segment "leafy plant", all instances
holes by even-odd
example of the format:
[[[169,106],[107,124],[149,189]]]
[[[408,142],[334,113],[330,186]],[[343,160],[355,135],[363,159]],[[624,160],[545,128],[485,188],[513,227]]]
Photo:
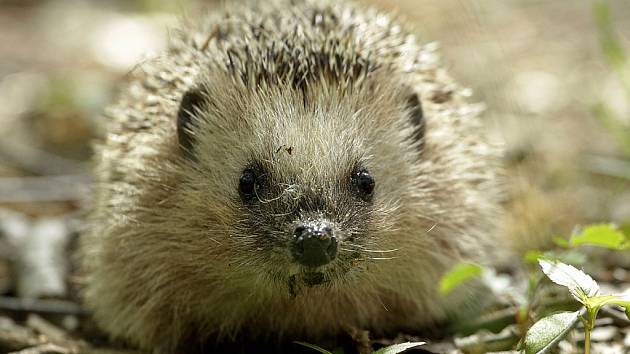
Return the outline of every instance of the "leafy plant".
[[[625,92],[628,102],[630,102],[630,62],[618,36],[615,32],[612,24],[609,6],[607,1],[600,0],[595,2],[594,8],[595,18],[599,32],[600,41],[605,59],[618,76]],[[623,123],[623,120],[616,116],[604,103],[600,102],[595,107],[595,114],[600,120],[603,126],[608,130],[618,143],[628,157],[630,157],[630,128]]]
[[[524,349],[527,354],[534,353],[542,354],[547,353],[554,348],[557,343],[562,340],[579,321],[583,323],[585,335],[585,353],[590,354],[590,335],[595,324],[595,320],[600,309],[604,306],[616,305],[623,307],[630,318],[630,294],[616,294],[604,295],[600,294],[600,287],[590,276],[572,266],[559,262],[544,260],[539,260],[540,267],[550,280],[559,285],[566,287],[573,298],[583,305],[583,310],[576,312],[561,312],[544,318],[535,323],[526,334],[524,342]]]
[[[587,264],[587,255],[581,249],[585,246],[589,246],[619,251],[624,251],[630,248],[630,239],[615,224],[593,224],[578,229],[567,239],[558,237],[556,242],[561,248],[552,252],[530,251],[523,257],[526,263],[539,264],[545,275],[532,272],[529,277],[528,295],[515,303],[518,313],[512,315],[520,329],[520,333],[525,333],[521,341],[522,348],[527,353],[548,353],[581,322],[584,324],[586,341],[585,346],[590,349],[590,333],[593,328],[599,310],[604,306],[616,305],[624,307],[630,319],[630,294],[601,294],[599,285],[588,275],[568,264]],[[443,276],[440,282],[440,292],[445,295],[453,291],[463,283],[487,274],[488,270],[478,265],[469,263],[460,263]],[[581,312],[574,310],[579,306],[574,306],[569,302],[546,303],[540,295],[544,293],[540,285],[546,274],[553,282],[565,287],[582,308]],[[535,313],[552,313],[539,320],[530,327]]]

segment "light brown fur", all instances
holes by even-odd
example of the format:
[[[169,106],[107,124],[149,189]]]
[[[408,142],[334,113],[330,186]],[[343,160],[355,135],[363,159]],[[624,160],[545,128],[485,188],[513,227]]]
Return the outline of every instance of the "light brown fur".
[[[96,197],[89,233],[83,236],[82,249],[86,279],[85,300],[100,325],[115,337],[124,338],[142,347],[172,351],[192,335],[222,341],[239,334],[275,340],[314,339],[339,333],[347,325],[383,333],[404,328],[415,328],[443,318],[452,303],[442,300],[435,290],[441,274],[461,259],[483,260],[487,248],[496,242],[491,227],[498,208],[497,149],[486,141],[476,115],[480,108],[467,102],[464,94],[439,65],[432,46],[419,46],[407,31],[387,15],[335,2],[277,0],[209,17],[173,38],[169,50],[160,58],[142,65],[109,113],[111,119],[107,137],[98,149]],[[310,288],[299,281],[304,271],[281,250],[261,247],[259,235],[248,234],[241,225],[249,216],[239,200],[238,181],[243,168],[252,160],[263,161],[274,173],[274,181],[284,181],[277,199],[288,208],[306,194],[316,190],[340,219],[351,219],[353,210],[345,210],[343,178],[357,161],[371,169],[377,183],[373,203],[366,212],[367,231],[357,235],[358,242],[340,241],[339,259],[323,269],[327,282]],[[196,114],[194,161],[184,158],[178,142],[175,121],[182,94],[195,87],[202,87],[211,105]],[[414,132],[405,103],[410,88],[421,97],[425,120],[424,135],[419,143],[412,138]],[[292,289],[291,276],[299,278]],[[281,238],[282,230],[274,230],[274,235]]]

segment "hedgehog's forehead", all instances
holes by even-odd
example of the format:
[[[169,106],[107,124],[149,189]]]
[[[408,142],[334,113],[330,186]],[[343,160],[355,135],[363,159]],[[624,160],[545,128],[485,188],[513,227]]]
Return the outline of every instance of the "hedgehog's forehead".
[[[351,87],[340,86],[338,82],[324,78],[311,82],[306,87],[296,87],[288,83],[265,84],[253,87],[225,78],[211,76],[208,81],[219,84],[206,84],[210,104],[206,107],[208,111],[208,148],[219,146],[222,140],[221,135],[225,134],[229,145],[242,152],[238,159],[242,165],[259,164],[268,166],[268,171],[278,175],[287,175],[283,180],[299,177],[314,181],[338,179],[340,175],[359,166],[371,167],[367,164],[373,155],[377,145],[382,143],[384,136],[393,135],[400,129],[397,118],[401,112],[397,86],[388,75],[373,75],[367,80]]]
[[[256,118],[252,131],[254,136],[252,150],[254,159],[261,162],[275,175],[284,179],[296,179],[313,181],[334,180],[362,161],[367,153],[365,150],[366,142],[359,129],[359,122],[353,121],[354,117],[350,109],[339,106],[334,108],[330,107],[313,106],[310,110],[303,107],[277,107],[270,106]]]

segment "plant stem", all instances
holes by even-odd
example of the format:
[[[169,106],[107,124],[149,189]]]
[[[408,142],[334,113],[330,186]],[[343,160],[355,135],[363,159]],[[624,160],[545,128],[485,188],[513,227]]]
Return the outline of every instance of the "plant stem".
[[[590,333],[594,326],[594,324],[596,313],[593,309],[586,306],[582,308],[580,316],[578,317],[582,323],[584,328],[585,341],[584,342],[584,354],[590,354],[590,345],[591,339],[590,337],[591,333]],[[588,317],[584,317],[585,314]]]
[[[591,332],[590,328],[586,327],[585,328],[585,335],[584,350],[584,354],[590,354],[590,332]]]

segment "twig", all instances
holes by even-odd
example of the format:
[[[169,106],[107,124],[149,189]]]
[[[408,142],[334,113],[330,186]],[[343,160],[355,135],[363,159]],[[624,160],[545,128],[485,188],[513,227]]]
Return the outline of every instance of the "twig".
[[[622,178],[630,180],[630,161],[620,158],[609,157],[592,155],[588,157],[587,164],[587,168],[591,171],[600,174],[615,177]]]
[[[486,331],[481,331],[476,334],[462,338],[455,338],[455,345],[461,350],[467,353],[481,353],[510,350],[520,339],[517,326],[516,325],[512,325],[505,328],[504,330],[497,334]]]
[[[0,142],[0,155],[13,164],[28,171],[38,174],[45,175],[51,175],[72,174],[76,173],[81,174],[88,170],[85,163],[65,158],[55,154],[21,143],[17,142],[13,139],[2,139]]]
[[[38,346],[25,349],[9,353],[10,354],[65,354],[76,353],[78,352],[50,343],[46,343],[48,344],[43,344]]]
[[[67,332],[48,321],[36,314],[29,314],[26,321],[26,325],[30,328],[34,330],[38,333],[46,337],[48,341],[56,343],[61,343],[71,341],[69,337]]]
[[[90,313],[79,305],[73,302],[60,300],[25,299],[10,297],[0,297],[0,311],[6,311],[28,313],[55,314],[64,315],[85,316]]]
[[[89,191],[92,181],[91,177],[87,175],[67,175],[63,176],[23,177],[0,178],[0,203],[21,202],[38,202],[61,201],[71,201],[85,199],[85,194]]]
[[[6,352],[13,351],[42,344],[43,340],[36,335],[33,330],[16,324],[14,321],[7,317],[0,317],[0,352]]]

